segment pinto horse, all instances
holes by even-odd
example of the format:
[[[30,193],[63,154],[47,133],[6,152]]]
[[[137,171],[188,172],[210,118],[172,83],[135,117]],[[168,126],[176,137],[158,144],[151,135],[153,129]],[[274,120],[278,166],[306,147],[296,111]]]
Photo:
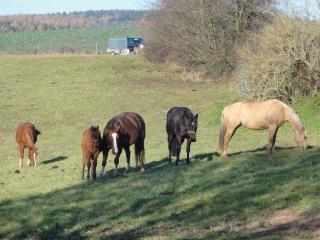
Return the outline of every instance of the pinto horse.
[[[86,164],[88,169],[87,178],[89,181],[90,177],[90,173],[92,178],[96,179],[96,171],[97,161],[100,151],[101,153],[102,144],[101,133],[98,126],[96,127],[92,126],[88,129],[87,129],[83,132],[83,136],[81,146],[83,154],[83,162],[82,179],[84,179],[84,173]],[[91,172],[90,170],[91,167]]]
[[[166,129],[168,137],[169,161],[172,162],[172,156],[176,156],[176,164],[178,164],[180,159],[181,146],[186,138],[187,140],[187,145],[186,149],[187,153],[187,157],[186,162],[189,163],[189,155],[190,151],[191,143],[196,141],[196,136],[198,121],[198,114],[194,115],[188,108],[184,107],[174,107],[169,110],[167,114],[167,118]]]
[[[40,133],[40,131],[36,129],[34,125],[31,123],[27,122],[23,122],[18,125],[16,132],[16,141],[18,145],[19,151],[19,167],[21,168],[23,167],[24,149],[27,148],[29,149],[28,162],[28,166],[36,166],[37,164],[36,160],[37,150],[35,146],[36,140],[37,142],[37,137]]]
[[[119,162],[119,158],[123,148],[126,152],[127,166],[125,172],[126,173],[130,170],[130,146],[134,144],[135,146],[135,153],[136,167],[138,167],[138,160],[140,164],[140,172],[144,171],[144,160],[145,156],[144,143],[146,130],[145,129],[145,123],[143,119],[139,114],[131,112],[124,112],[112,118],[107,124],[103,132],[103,143],[102,147],[103,151],[103,155],[102,168],[100,172],[99,176],[103,176],[105,167],[107,162],[108,154],[110,148],[115,156],[114,162],[115,164],[115,168],[113,172],[113,176],[117,174],[117,169]]]
[[[295,139],[298,145],[302,149],[307,149],[307,142],[306,131],[298,116],[296,114],[289,106],[278,100],[275,99],[261,102],[238,102],[224,108],[221,118],[220,134],[219,143],[223,158],[227,156],[227,147],[230,140],[238,128],[242,125],[250,129],[256,130],[263,129],[269,129],[268,145],[267,149],[270,153],[274,153],[277,132],[279,127],[285,122],[289,122],[295,131]]]

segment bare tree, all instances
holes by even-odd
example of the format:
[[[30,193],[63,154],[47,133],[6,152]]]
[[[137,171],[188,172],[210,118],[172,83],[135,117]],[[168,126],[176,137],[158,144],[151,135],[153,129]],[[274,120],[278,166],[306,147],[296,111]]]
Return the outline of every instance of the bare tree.
[[[271,1],[251,0],[183,0],[178,1],[172,0],[157,0],[155,9],[152,13],[153,23],[149,29],[147,39],[146,55],[148,59],[158,62],[169,60],[173,60],[189,68],[195,69],[200,69],[211,75],[221,75],[232,70],[235,67],[237,60],[235,48],[243,43],[250,32],[259,30],[265,22],[269,20],[269,16],[265,10]]]

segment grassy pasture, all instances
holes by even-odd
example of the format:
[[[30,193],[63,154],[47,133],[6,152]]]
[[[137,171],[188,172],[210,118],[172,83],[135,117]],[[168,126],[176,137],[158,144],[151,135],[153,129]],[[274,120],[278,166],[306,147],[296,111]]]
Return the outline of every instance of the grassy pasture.
[[[150,64],[140,57],[72,56],[0,56],[1,103],[0,108],[0,238],[11,239],[185,239],[320,239],[320,182],[319,139],[320,133],[319,112],[309,99],[293,106],[305,124],[308,131],[309,144],[314,146],[303,152],[295,148],[294,135],[289,125],[282,126],[278,134],[277,144],[280,148],[275,155],[267,155],[263,147],[267,142],[267,132],[240,129],[231,141],[229,149],[230,157],[225,161],[217,155],[220,114],[224,106],[235,101],[238,95],[238,85],[231,83],[223,85],[210,82],[193,82],[183,81],[180,70],[171,66]],[[136,111],[144,117],[147,129],[146,148],[146,172],[141,174],[133,169],[124,177],[125,158],[123,153],[120,160],[121,170],[117,178],[106,178],[88,182],[80,180],[81,164],[80,143],[83,129],[97,123],[102,130],[109,118],[122,111]],[[167,162],[167,148],[165,128],[166,112],[171,106],[187,106],[199,114],[198,141],[191,146],[192,164],[187,166],[183,161],[178,167]],[[19,174],[14,172],[18,167],[18,155],[14,137],[16,127],[20,121],[33,121],[41,131],[38,143],[40,165],[34,168],[24,167]],[[109,172],[113,167],[113,156],[110,156],[107,167]],[[102,160],[100,155],[98,162],[98,171]]]

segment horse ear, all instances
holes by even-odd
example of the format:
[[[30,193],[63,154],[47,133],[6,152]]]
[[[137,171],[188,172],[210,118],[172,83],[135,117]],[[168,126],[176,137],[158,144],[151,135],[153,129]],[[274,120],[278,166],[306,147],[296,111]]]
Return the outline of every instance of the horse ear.
[[[196,122],[198,119],[198,114],[196,114],[195,116]]]

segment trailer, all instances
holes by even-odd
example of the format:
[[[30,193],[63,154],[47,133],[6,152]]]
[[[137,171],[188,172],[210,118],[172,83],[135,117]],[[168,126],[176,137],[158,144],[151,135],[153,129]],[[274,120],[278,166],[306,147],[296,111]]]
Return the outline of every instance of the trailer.
[[[112,55],[128,55],[132,53],[137,53],[139,49],[140,50],[144,48],[144,43],[143,38],[125,37],[127,38],[110,38],[108,39],[108,43],[107,54]]]

